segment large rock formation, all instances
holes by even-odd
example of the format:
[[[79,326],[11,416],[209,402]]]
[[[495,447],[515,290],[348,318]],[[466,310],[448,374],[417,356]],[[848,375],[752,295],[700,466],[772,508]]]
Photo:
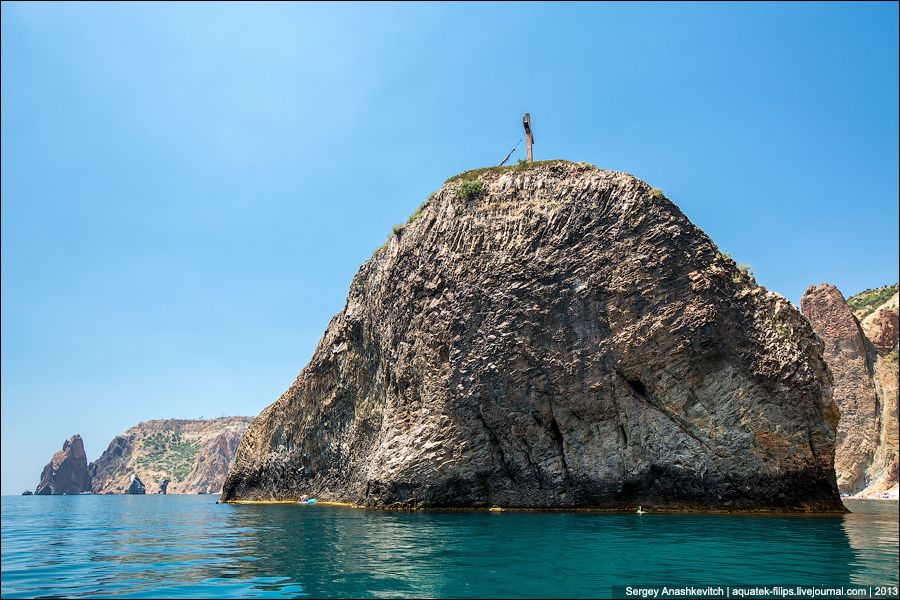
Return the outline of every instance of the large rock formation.
[[[35,490],[33,495],[72,495],[91,490],[91,480],[88,472],[86,456],[81,436],[76,434],[69,440],[65,441],[61,450],[55,453],[50,462],[44,467],[39,484]]]
[[[799,311],[782,297],[761,288],[657,190],[627,174],[562,162],[484,171],[483,188],[454,179],[415,213],[405,228],[361,267],[354,279],[344,310],[332,319],[311,360],[291,387],[255,420],[243,437],[222,492],[222,500],[297,500],[304,492],[323,500],[382,507],[634,507],[727,509],[842,510],[834,475],[834,430],[839,416],[831,397],[831,376],[821,356],[823,346]]]
[[[897,294],[866,317],[861,326],[841,292],[835,286],[824,283],[808,288],[801,301],[802,310],[825,344],[825,359],[833,373],[835,384],[834,398],[840,409],[841,417],[837,431],[835,465],[839,489],[846,493],[859,493],[870,487],[873,492],[880,492],[896,484],[896,475],[891,479],[891,466],[898,458],[898,365],[896,355],[898,343],[898,325]]]
[[[89,468],[93,483],[92,493],[125,493],[131,484],[130,477],[133,472],[145,483],[147,493],[154,494],[163,489],[169,494],[193,494],[201,492],[219,493],[230,463],[241,437],[253,418],[236,416],[205,420],[182,420],[174,419],[143,422],[114,438],[98,460],[90,464]],[[163,487],[166,480],[170,482]]]

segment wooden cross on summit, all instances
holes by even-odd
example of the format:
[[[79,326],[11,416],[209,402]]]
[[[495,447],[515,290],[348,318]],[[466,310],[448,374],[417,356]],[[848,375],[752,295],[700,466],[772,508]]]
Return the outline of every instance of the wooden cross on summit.
[[[533,134],[531,128],[530,113],[526,113],[523,119],[523,123],[525,130],[526,134],[527,152],[527,163],[533,163],[532,149],[532,145],[534,142]]]

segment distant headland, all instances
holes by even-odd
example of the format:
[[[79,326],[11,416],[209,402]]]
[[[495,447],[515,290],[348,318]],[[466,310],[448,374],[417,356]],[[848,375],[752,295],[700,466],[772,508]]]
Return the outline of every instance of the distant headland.
[[[40,483],[34,491],[34,495],[150,493],[175,494],[220,493],[224,479],[238,444],[253,417],[234,416],[207,420],[189,420],[173,419],[142,422],[113,439],[98,460],[87,464],[81,436],[77,435],[66,441],[43,470]]]

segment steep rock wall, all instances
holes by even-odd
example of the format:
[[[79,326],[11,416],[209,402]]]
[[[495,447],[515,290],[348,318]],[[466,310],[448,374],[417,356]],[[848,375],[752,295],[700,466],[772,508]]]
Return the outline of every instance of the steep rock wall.
[[[866,494],[867,489],[877,493],[896,485],[896,476],[892,476],[892,465],[898,458],[898,367],[896,356],[898,341],[898,325],[897,294],[859,323],[841,292],[835,286],[824,283],[808,288],[801,301],[802,311],[825,344],[825,359],[831,368],[835,383],[834,398],[841,412],[836,441],[835,467],[839,488],[843,493]]]
[[[50,462],[43,469],[39,485],[35,488],[34,495],[73,495],[91,490],[91,484],[86,457],[81,436],[76,434],[69,440],[65,441],[61,450],[55,453]]]
[[[834,430],[839,416],[831,397],[831,377],[821,356],[822,347],[806,320],[783,298],[756,285],[668,200],[631,175],[562,162],[525,172],[485,173],[483,191],[465,200],[457,196],[461,181],[451,181],[417,213],[418,218],[359,269],[342,312],[333,318],[308,365],[282,397],[259,415],[242,439],[223,490],[222,500],[290,500],[306,493],[325,500],[384,507],[629,507],[639,503],[667,508],[841,510],[834,474]]]

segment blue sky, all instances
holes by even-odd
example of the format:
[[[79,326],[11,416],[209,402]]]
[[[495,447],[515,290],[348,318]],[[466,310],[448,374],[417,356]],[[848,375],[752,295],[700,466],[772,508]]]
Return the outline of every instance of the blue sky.
[[[451,174],[500,162],[522,134],[521,115],[530,111],[535,133],[534,159],[563,158],[632,173],[664,192],[723,249],[756,269],[758,282],[798,303],[807,286],[828,281],[847,295],[898,281],[898,20],[898,3],[638,4],[30,4],[2,3],[2,494],[18,494],[37,485],[42,467],[72,434],[82,434],[89,460],[96,459],[115,435],[146,419],[255,415],[284,392],[309,359],[330,318],[342,308],[353,275],[391,231]]]

